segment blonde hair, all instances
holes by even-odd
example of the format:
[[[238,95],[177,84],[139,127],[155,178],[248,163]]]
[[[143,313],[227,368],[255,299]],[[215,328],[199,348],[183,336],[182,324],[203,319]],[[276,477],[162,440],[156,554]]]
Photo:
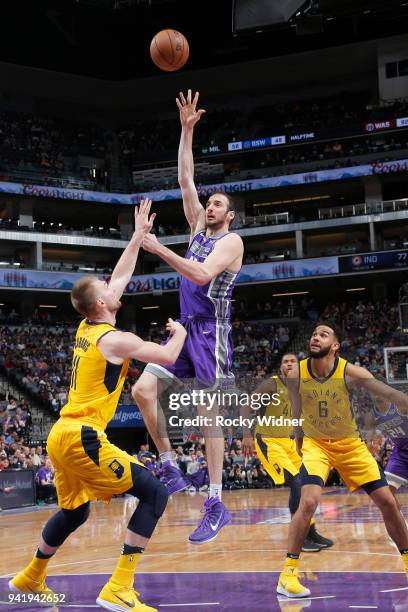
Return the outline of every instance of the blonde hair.
[[[71,301],[73,306],[78,312],[84,316],[90,316],[96,301],[95,282],[98,280],[96,276],[84,276],[75,283],[71,291]]]

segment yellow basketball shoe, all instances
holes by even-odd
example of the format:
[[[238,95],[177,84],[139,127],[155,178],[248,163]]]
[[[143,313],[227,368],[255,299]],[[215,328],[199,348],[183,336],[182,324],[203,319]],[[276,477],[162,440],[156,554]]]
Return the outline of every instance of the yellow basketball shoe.
[[[407,580],[408,578],[408,549],[406,552],[405,550],[401,552],[402,559],[403,559],[406,572],[407,576]]]
[[[156,608],[150,607],[138,600],[139,593],[132,588],[131,589],[108,582],[102,589],[96,601],[97,604],[103,608],[115,612],[124,612],[128,611],[137,612],[158,612]]]
[[[54,596],[54,592],[45,584],[45,575],[40,576],[38,579],[30,576],[27,572],[26,568],[20,572],[13,578],[8,583],[9,590],[13,593],[37,593],[52,596]]]
[[[298,559],[287,558],[284,569],[280,574],[276,592],[291,598],[304,597],[310,596],[310,590],[302,585],[299,581],[298,572]]]

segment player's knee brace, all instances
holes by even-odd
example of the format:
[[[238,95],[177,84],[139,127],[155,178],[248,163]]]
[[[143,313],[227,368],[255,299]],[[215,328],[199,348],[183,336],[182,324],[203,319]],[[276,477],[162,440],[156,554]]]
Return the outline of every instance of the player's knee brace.
[[[84,523],[89,516],[90,510],[90,503],[86,501],[86,503],[73,510],[60,509],[46,524],[43,531],[42,536],[47,545],[54,547],[61,546],[68,536]]]
[[[290,513],[293,515],[297,510],[299,505],[301,494],[301,483],[300,476],[298,473],[296,476],[292,476],[289,483],[288,483],[290,487],[289,506]]]
[[[151,537],[159,519],[163,514],[167,504],[169,496],[166,487],[149,472],[146,469],[138,467],[137,475],[135,469],[132,470],[135,474],[133,487],[127,493],[134,495],[139,499],[139,503],[128,524],[128,529],[137,534],[147,538]]]

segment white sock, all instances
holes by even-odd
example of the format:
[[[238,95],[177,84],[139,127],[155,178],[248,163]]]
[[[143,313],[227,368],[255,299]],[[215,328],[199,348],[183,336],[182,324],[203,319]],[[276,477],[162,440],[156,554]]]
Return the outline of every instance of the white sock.
[[[211,484],[209,485],[208,498],[217,497],[221,500],[222,494],[222,484]]]
[[[174,459],[174,456],[173,451],[165,451],[167,452],[160,453],[159,457],[160,457],[162,463],[169,461],[173,466],[177,467],[177,465]]]

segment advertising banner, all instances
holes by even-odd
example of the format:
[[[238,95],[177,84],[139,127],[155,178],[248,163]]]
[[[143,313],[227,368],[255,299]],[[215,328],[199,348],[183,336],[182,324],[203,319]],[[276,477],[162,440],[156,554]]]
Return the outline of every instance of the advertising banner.
[[[323,257],[310,259],[244,265],[238,279],[238,283],[245,284],[255,282],[269,281],[288,278],[296,278],[338,273],[338,257]],[[0,287],[9,288],[39,289],[53,291],[57,290],[70,291],[75,283],[82,275],[77,273],[69,272],[53,272],[29,270],[19,270],[1,269],[0,274]],[[126,287],[125,294],[159,293],[178,290],[180,286],[180,276],[175,272],[134,276]],[[98,279],[109,280],[109,275],[98,275]]]
[[[119,405],[117,408],[114,416],[108,425],[108,428],[121,428],[125,427],[129,428],[140,427],[144,427],[144,422],[141,413],[136,405]]]
[[[314,258],[298,260],[290,260],[260,264],[255,264],[244,266],[238,280],[238,283],[247,283],[297,278],[336,274],[339,272],[338,263],[338,257],[322,257],[320,258]]]
[[[306,172],[288,175],[241,181],[225,182],[207,185],[199,185],[197,189],[199,197],[207,197],[216,192],[224,192],[233,194],[291,186],[337,180],[345,180],[377,174],[404,172],[408,171],[408,159],[390,161],[388,162],[375,162],[365,165],[331,169],[312,172]],[[115,204],[138,204],[142,198],[147,197],[155,202],[181,200],[181,189],[162,190],[133,194],[118,194],[58,188],[43,186],[38,186],[15,183],[0,182],[0,193],[7,193],[47,198],[53,198],[104,203]],[[244,143],[231,143],[237,145],[242,147]]]
[[[34,472],[31,470],[8,470],[0,471],[0,488],[11,488],[10,492],[6,493],[0,492],[0,507],[4,509],[16,508],[35,504],[35,495]]]
[[[238,284],[246,284],[264,282],[268,282],[293,278],[303,278],[349,272],[391,268],[408,267],[408,250],[370,253],[360,255],[320,257],[296,260],[287,260],[265,263],[244,265],[238,278]],[[0,269],[0,287],[14,289],[31,289],[51,291],[70,291],[75,283],[82,275],[74,272],[54,272],[30,270]],[[133,276],[124,293],[132,295],[153,293],[160,294],[164,292],[177,291],[180,286],[180,275],[174,272]],[[97,275],[101,280],[109,281],[109,275]]]

